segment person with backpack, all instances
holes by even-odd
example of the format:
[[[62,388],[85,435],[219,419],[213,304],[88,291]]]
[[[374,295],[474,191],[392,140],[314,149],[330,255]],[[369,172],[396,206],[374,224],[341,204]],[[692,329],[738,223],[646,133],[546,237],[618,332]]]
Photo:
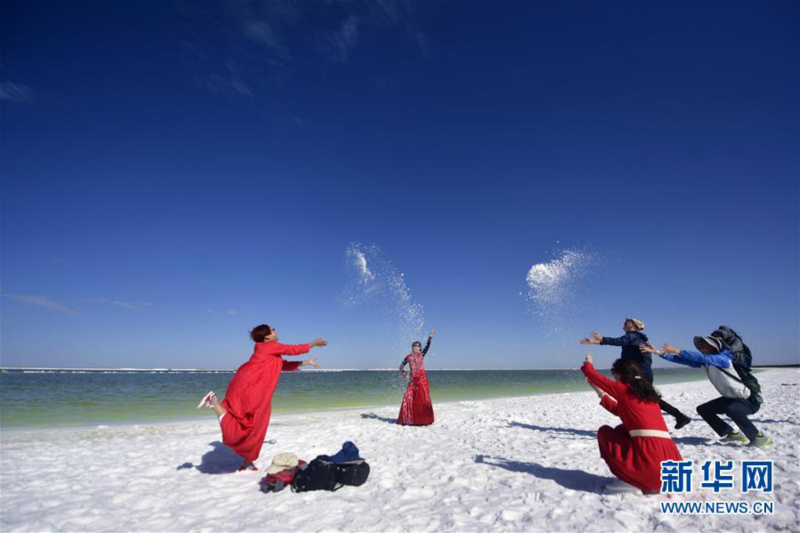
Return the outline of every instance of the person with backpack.
[[[695,336],[693,342],[699,353],[678,349],[665,342],[660,351],[651,344],[644,344],[639,347],[643,352],[654,353],[667,360],[695,368],[703,368],[714,386],[722,396],[697,407],[697,412],[721,438],[721,442],[742,442],[749,441],[749,445],[758,448],[763,448],[773,443],[772,438],[764,435],[747,417],[759,411],[762,400],[760,394],[753,391],[736,375],[737,371],[734,367],[734,358],[730,350],[725,347],[720,339],[713,336]],[[736,431],[727,423],[720,418],[719,414],[725,414],[739,427],[740,431]]]
[[[619,481],[605,487],[608,493],[641,491],[647,494],[659,493],[661,486],[661,461],[682,461],[682,457],[668,431],[658,403],[659,394],[645,376],[642,368],[633,360],[617,359],[612,366],[612,381],[594,370],[591,354],[587,354],[585,362],[581,369],[589,383],[601,399],[600,404],[608,411],[622,420],[622,424],[614,428],[605,424],[598,431],[597,436],[600,454]]]
[[[592,335],[582,340],[581,344],[593,344],[617,346],[621,346],[621,359],[635,362],[640,366],[643,372],[642,376],[652,384],[654,380],[651,357],[649,353],[640,351],[639,346],[648,342],[648,338],[642,331],[645,327],[643,321],[633,318],[626,318],[623,327],[624,335],[620,337],[606,337],[595,330]],[[676,419],[675,430],[680,429],[690,423],[692,419],[676,408],[659,397],[659,407]]]
[[[255,343],[254,352],[250,359],[238,369],[228,386],[225,399],[220,403],[213,391],[207,393],[198,406],[198,409],[204,406],[213,408],[219,418],[224,444],[230,448],[245,461],[239,470],[257,470],[254,463],[259,456],[270,421],[273,395],[282,371],[293,371],[304,365],[318,366],[316,359],[299,362],[292,362],[282,359],[283,355],[295,356],[307,353],[314,347],[323,347],[327,345],[327,341],[321,337],[308,344],[285,345],[278,342],[278,331],[265,323],[254,328],[249,334]]]
[[[429,389],[429,385],[424,366],[424,359],[430,347],[436,329],[434,327],[429,335],[426,345],[423,350],[419,341],[413,341],[412,346],[412,352],[403,359],[399,369],[403,375],[409,377],[409,382],[401,406],[397,422],[401,425],[414,425],[421,426],[433,424],[434,420],[434,414]],[[410,374],[404,369],[407,364],[410,369]]]

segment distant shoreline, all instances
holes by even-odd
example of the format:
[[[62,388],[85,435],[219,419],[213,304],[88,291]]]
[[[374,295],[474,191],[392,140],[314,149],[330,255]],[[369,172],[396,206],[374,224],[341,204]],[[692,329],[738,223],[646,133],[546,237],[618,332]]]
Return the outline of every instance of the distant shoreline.
[[[117,368],[111,367],[106,368],[100,367],[18,367],[4,366],[0,368],[0,372],[10,372],[47,373],[51,372],[124,373],[234,373],[237,369],[191,368],[144,368],[122,367]],[[451,371],[544,371],[567,370],[578,370],[578,367],[569,367],[551,368],[463,368],[441,369],[428,369],[428,372]],[[325,369],[307,369],[302,372],[396,372],[398,368],[327,368]],[[763,369],[800,368],[800,363],[787,364],[753,365],[753,369]]]
[[[0,371],[27,372],[108,372],[121,373],[152,372],[199,373],[233,373],[237,369],[208,369],[200,368],[196,369],[178,368],[86,368],[51,367],[0,367]],[[469,368],[427,369],[427,372],[448,371],[535,371],[578,370],[578,367],[564,367],[560,368]],[[390,368],[343,368],[303,369],[304,372],[398,372],[397,367]]]
[[[194,424],[203,419],[195,416],[178,415],[165,417],[152,418],[148,417],[110,420],[74,422],[37,425],[0,425],[0,434],[6,432],[80,430],[91,430],[143,426],[160,426],[164,427],[172,425]],[[324,413],[355,413],[363,410],[392,408],[396,407],[396,402],[379,402],[366,404],[323,408],[304,408],[273,411],[272,416],[274,420],[286,419]],[[491,402],[497,401],[529,398],[552,395],[564,395],[581,394],[589,391],[583,389],[577,390],[546,390],[499,396],[486,396],[467,398],[436,399],[436,405],[442,405]],[[703,381],[705,376],[663,384],[665,385],[688,384]],[[569,369],[531,369],[535,370],[571,370]],[[685,369],[687,373],[697,369]]]

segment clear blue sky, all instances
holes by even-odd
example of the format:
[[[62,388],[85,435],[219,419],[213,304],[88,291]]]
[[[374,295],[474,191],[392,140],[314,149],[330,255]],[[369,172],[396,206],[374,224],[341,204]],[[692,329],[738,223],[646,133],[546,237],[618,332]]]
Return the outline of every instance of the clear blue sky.
[[[252,353],[246,331],[262,322],[276,325],[287,343],[327,337],[331,346],[316,353],[326,367],[386,367],[403,357],[388,347],[393,325],[378,313],[342,308],[341,297],[349,276],[343,253],[350,242],[376,243],[399,270],[437,335],[430,368],[577,366],[584,352],[577,340],[593,329],[616,335],[626,314],[643,318],[654,341],[689,346],[692,336],[725,323],[741,330],[760,363],[798,363],[798,352],[798,109],[800,49],[797,2],[375,2],[233,1],[52,2],[7,0],[0,13],[2,137],[2,365],[236,367]],[[545,324],[527,310],[525,276],[531,264],[550,260],[556,247],[589,246],[606,259],[581,290],[584,303],[556,324]],[[597,347],[601,360],[610,363],[616,350]]]

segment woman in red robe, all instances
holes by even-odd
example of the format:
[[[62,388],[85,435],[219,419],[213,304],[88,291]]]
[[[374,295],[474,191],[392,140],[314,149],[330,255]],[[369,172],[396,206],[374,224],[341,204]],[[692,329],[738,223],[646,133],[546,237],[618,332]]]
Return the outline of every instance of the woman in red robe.
[[[421,342],[415,341],[412,345],[412,353],[406,356],[400,366],[401,373],[410,378],[402,403],[397,423],[403,425],[416,425],[420,426],[429,425],[434,422],[434,415],[430,395],[428,382],[424,366],[424,358],[430,347],[432,339],[435,333],[434,327],[429,336],[425,347],[421,350]],[[407,364],[410,368],[410,375],[404,370]]]
[[[623,421],[615,428],[605,425],[598,430],[598,442],[601,456],[606,462],[610,470],[621,482],[606,487],[609,492],[626,492],[638,489],[647,494],[661,492],[661,461],[682,461],[682,456],[669,434],[658,403],[659,395],[635,361],[618,359],[612,366],[613,381],[598,373],[593,367],[591,355],[587,355],[582,370],[587,380],[601,398],[601,405]]]
[[[255,344],[254,352],[250,359],[238,369],[228,387],[225,399],[219,403],[213,391],[209,392],[197,407],[207,406],[213,408],[218,415],[224,443],[245,460],[241,470],[257,470],[254,464],[260,453],[270,420],[272,404],[272,397],[282,371],[294,371],[304,364],[318,367],[316,359],[298,362],[292,362],[282,359],[282,355],[296,356],[309,352],[312,347],[328,345],[321,337],[308,344],[286,345],[278,343],[277,331],[266,324],[262,324],[253,329],[250,334]]]

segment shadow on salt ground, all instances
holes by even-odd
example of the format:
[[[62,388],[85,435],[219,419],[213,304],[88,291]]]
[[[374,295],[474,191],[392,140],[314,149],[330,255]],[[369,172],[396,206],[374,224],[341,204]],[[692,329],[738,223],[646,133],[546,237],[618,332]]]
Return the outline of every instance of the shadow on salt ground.
[[[475,462],[505,469],[514,472],[527,473],[539,478],[552,480],[566,489],[601,494],[604,487],[616,478],[604,477],[578,470],[568,470],[542,466],[536,463],[528,463],[481,455],[475,455]]]
[[[677,437],[672,439],[676,444],[683,445],[697,446],[710,444],[709,439],[701,437]]]
[[[243,460],[230,449],[219,441],[209,443],[213,449],[202,456],[200,465],[195,465],[192,463],[188,462],[178,466],[176,470],[182,470],[195,468],[200,472],[204,474],[223,474],[236,472],[243,464]]]
[[[797,421],[787,420],[763,419],[759,419],[754,417],[750,420],[755,424],[761,423],[780,424],[787,424],[796,425],[800,424]]]
[[[507,423],[509,427],[519,427],[539,431],[551,432],[566,433],[574,435],[595,438],[597,437],[597,431],[582,430],[571,428],[545,427],[511,421]]]
[[[360,418],[367,419],[373,419],[392,424],[397,424],[397,418],[382,417],[374,413],[362,413]]]

